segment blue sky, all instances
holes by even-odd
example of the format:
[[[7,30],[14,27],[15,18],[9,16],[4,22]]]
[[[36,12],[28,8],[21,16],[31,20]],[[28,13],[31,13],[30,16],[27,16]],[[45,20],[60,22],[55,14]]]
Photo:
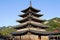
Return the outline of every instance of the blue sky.
[[[30,0],[0,0],[0,27],[5,26],[9,26],[12,25],[10,26],[15,25],[19,24],[15,21],[18,19],[21,19],[18,15],[23,13],[21,12],[20,11],[27,8],[28,6],[29,8],[29,4]],[[38,9],[42,11],[40,12],[45,15],[41,18],[46,19],[50,19],[56,17],[60,17],[60,0],[32,0],[32,5],[33,7]]]

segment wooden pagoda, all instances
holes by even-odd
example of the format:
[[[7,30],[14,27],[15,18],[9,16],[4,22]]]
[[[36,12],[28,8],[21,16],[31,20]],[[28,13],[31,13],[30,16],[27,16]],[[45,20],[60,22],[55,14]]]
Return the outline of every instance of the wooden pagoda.
[[[55,33],[57,32],[48,32],[44,29],[51,27],[44,24],[42,23],[46,21],[46,20],[39,19],[39,17],[43,16],[43,14],[38,14],[38,12],[42,11],[37,9],[36,9],[31,6],[31,3],[30,5],[27,9],[20,11],[24,13],[24,14],[18,16],[22,17],[22,19],[21,20],[17,20],[17,22],[21,23],[20,24],[14,27],[17,31],[12,33],[13,37],[14,35],[13,40],[49,40],[49,36],[47,35],[55,35],[60,34],[59,32]]]

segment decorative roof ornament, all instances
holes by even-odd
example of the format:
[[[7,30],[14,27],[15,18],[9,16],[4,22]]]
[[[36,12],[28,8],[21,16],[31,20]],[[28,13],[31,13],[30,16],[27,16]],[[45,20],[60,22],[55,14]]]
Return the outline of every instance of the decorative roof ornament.
[[[31,8],[32,4],[31,0],[30,1],[30,6]]]

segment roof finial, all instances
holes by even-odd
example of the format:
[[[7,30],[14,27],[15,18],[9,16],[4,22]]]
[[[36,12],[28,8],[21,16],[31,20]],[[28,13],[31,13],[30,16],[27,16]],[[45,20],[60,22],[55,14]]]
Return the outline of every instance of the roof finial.
[[[31,8],[32,4],[31,0],[30,1],[30,6]]]

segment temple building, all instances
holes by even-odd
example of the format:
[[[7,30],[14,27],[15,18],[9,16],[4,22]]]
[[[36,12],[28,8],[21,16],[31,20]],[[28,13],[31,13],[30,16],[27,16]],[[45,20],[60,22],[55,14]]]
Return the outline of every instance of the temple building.
[[[23,12],[24,14],[19,15],[19,17],[22,17],[22,19],[19,20],[15,20],[21,24],[17,25],[13,28],[16,29],[18,31],[12,33],[12,36],[13,36],[13,40],[51,40],[52,39],[52,40],[56,40],[57,39],[57,36],[56,35],[60,34],[60,32],[49,32],[45,30],[51,26],[47,26],[47,25],[43,24],[46,20],[42,20],[41,18],[38,18],[44,15],[40,13],[38,14],[38,12],[41,12],[41,10],[39,10],[32,7],[32,5],[31,5],[31,1],[30,1],[30,6],[27,9],[25,9],[20,12]],[[54,36],[55,35],[55,36]],[[53,37],[54,36],[54,37]]]

